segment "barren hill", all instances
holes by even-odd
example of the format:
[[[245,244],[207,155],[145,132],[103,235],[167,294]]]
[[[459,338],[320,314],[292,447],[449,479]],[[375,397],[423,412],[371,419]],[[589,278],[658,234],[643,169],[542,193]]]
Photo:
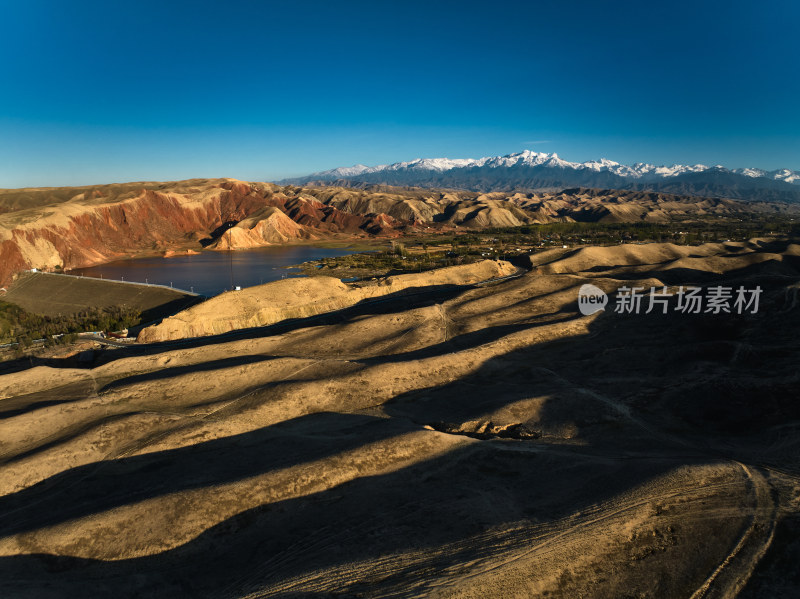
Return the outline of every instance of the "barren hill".
[[[0,594],[11,597],[102,596],[197,597],[405,596],[422,597],[785,597],[797,595],[800,552],[800,412],[797,403],[800,251],[796,244],[757,241],[687,247],[661,244],[555,250],[535,255],[533,270],[518,278],[483,286],[449,286],[379,304],[359,303],[321,319],[299,319],[276,326],[100,354],[91,368],[75,369],[55,361],[0,377]],[[636,314],[614,310],[620,287],[664,287],[675,293],[683,286],[762,289],[758,311],[682,313],[674,308]],[[578,289],[589,282],[610,294],[607,310],[583,317],[577,306]],[[225,294],[215,306],[236,311],[237,296]],[[275,293],[272,302],[291,306],[295,299]],[[334,295],[330,281],[319,280],[320,293]]]
[[[486,260],[476,264],[449,267],[423,273],[388,277],[375,284],[348,285],[336,278],[322,277],[282,280],[237,291],[229,291],[144,329],[139,336],[139,342],[153,342],[224,333],[233,330],[266,325],[288,319],[307,317],[351,307],[363,301],[431,287],[469,285],[514,274],[518,270],[508,262]]]

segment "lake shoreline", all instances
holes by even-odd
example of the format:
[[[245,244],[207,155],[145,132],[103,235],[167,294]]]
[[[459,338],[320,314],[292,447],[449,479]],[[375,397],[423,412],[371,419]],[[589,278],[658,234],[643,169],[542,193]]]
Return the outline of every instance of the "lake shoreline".
[[[268,245],[252,248],[215,249],[202,247],[198,249],[195,243],[173,246],[168,249],[145,249],[133,252],[124,252],[110,260],[62,269],[50,269],[45,272],[60,272],[66,274],[71,274],[75,271],[98,267],[121,261],[151,258],[168,258],[181,257],[189,255],[202,255],[208,253],[212,254],[231,252],[236,253],[262,250],[272,248],[295,247],[311,247],[323,249],[352,249],[352,253],[359,253],[363,251],[373,251],[377,248],[385,246],[390,240],[381,239],[369,240],[358,239],[354,240],[292,240],[285,243]]]
[[[330,243],[295,243],[225,251],[215,250],[185,253],[174,253],[167,257],[160,252],[150,252],[90,266],[65,270],[64,274],[118,281],[160,285],[211,297],[229,289],[249,287],[282,279],[306,276],[298,265],[311,261],[375,250],[380,246],[380,242],[366,244],[341,241]]]

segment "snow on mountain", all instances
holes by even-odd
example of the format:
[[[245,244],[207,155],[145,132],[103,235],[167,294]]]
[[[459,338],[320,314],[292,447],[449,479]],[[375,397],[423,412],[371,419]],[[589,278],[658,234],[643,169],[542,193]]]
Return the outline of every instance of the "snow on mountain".
[[[733,170],[733,172],[739,174],[752,178],[763,177],[767,176],[767,172],[761,169],[755,168],[739,168]]]
[[[470,159],[459,159],[438,158],[434,159],[416,159],[412,161],[396,163],[384,168],[380,170],[389,170],[393,171],[406,169],[413,170],[426,170],[442,172],[455,168],[461,168],[474,166],[477,161]]]
[[[589,170],[600,172],[606,170],[613,172],[624,166],[619,163],[603,158],[604,159],[590,161],[582,163],[583,167]]]
[[[768,175],[777,180],[781,180],[790,183],[796,184],[800,184],[800,171],[792,171],[788,169],[780,169],[775,171],[768,173]]]
[[[800,184],[800,172],[787,169],[780,169],[772,171],[766,171],[762,169],[754,168],[739,168],[732,171],[733,172],[751,178],[757,178],[762,177],[791,183]]]
[[[389,165],[381,165],[373,167],[370,167],[360,164],[349,167],[340,167],[317,173],[314,175],[323,178],[343,178],[357,176],[365,173],[378,172],[387,168]]]
[[[484,157],[479,159],[419,158],[414,160],[370,167],[360,164],[349,167],[341,167],[309,175],[308,179],[334,180],[341,178],[351,178],[370,173],[410,171],[443,173],[455,169],[466,169],[480,167],[493,168],[536,167],[584,170],[598,173],[609,172],[624,178],[652,180],[667,179],[688,173],[697,173],[715,169],[740,175],[750,178],[767,178],[800,185],[800,172],[787,169],[768,171],[756,168],[741,168],[730,170],[718,165],[711,167],[702,164],[688,165],[673,164],[672,166],[638,163],[628,166],[605,158],[579,163],[563,160],[555,153],[550,154],[526,150],[502,156]]]
[[[548,160],[554,157],[558,160],[558,156],[554,154],[539,153],[526,150],[522,152],[503,156],[482,158],[475,166],[486,166],[490,168],[496,168],[511,167],[520,165],[533,166],[538,166],[545,163]]]
[[[701,164],[691,165],[682,165],[674,164],[671,166],[660,166],[655,168],[651,173],[663,178],[674,177],[689,172],[700,172],[708,170],[710,167]]]

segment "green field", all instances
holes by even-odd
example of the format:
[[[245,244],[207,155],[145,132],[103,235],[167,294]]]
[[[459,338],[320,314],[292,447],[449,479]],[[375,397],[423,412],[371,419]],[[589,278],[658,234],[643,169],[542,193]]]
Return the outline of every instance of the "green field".
[[[0,341],[7,342],[23,338],[33,339],[51,335],[87,330],[123,328],[158,319],[176,313],[199,300],[196,296],[167,288],[56,274],[26,272],[19,275],[5,293],[0,295]]]
[[[68,315],[90,308],[105,308],[113,306],[124,306],[145,314],[161,312],[165,307],[192,303],[196,297],[187,293],[163,287],[119,282],[93,278],[45,273],[33,273],[27,272],[20,274],[0,299],[17,305],[29,312],[49,316]]]

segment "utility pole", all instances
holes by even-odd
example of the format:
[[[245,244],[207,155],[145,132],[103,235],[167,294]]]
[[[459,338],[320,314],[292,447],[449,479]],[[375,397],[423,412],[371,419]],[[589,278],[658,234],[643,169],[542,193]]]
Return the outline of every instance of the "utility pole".
[[[231,231],[231,225],[228,229],[229,245],[229,265],[230,285],[230,289],[233,290],[234,288],[233,284],[232,267],[232,245],[231,238],[232,240]]]

